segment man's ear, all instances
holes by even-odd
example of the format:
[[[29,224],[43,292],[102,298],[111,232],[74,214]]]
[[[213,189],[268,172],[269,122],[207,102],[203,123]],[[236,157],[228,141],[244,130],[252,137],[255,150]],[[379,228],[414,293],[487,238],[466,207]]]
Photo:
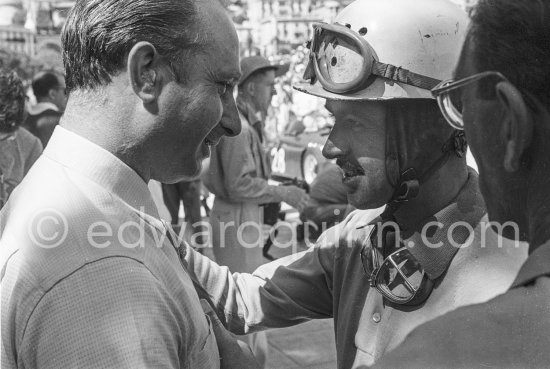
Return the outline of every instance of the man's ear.
[[[48,96],[51,101],[54,101],[56,96],[55,97],[56,89],[54,88],[50,88],[48,92]]]
[[[504,167],[508,172],[514,172],[519,169],[522,156],[530,145],[532,140],[534,121],[534,116],[527,106],[520,91],[508,81],[497,83],[496,90],[497,99],[504,112],[504,118],[502,122],[503,136],[505,142]]]
[[[130,51],[128,55],[127,65],[129,78],[134,92],[145,104],[151,103],[156,100],[160,90],[159,72],[158,69],[160,65],[160,56],[153,45],[148,42],[141,41],[135,44]]]
[[[245,89],[248,95],[250,96],[254,96],[255,94],[256,87],[254,82],[252,81],[248,81],[245,85]]]

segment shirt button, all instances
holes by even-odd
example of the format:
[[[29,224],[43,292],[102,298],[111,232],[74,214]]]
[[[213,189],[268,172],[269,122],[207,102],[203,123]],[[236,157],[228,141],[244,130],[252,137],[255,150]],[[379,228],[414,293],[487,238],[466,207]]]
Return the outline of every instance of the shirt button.
[[[380,313],[374,313],[372,317],[372,319],[375,323],[379,323],[381,321],[381,317]]]

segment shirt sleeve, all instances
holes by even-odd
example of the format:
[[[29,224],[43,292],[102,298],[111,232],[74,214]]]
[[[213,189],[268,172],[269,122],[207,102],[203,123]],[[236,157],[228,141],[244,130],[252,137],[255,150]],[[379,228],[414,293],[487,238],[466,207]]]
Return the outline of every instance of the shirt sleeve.
[[[248,128],[243,127],[243,131],[238,136],[229,138],[224,138],[219,147],[221,164],[224,169],[224,186],[231,201],[245,201],[251,203],[259,203],[279,202],[283,200],[278,193],[275,186],[269,185],[267,180],[256,176],[256,166],[252,150],[252,138]]]
[[[107,258],[85,266],[60,282],[44,295],[29,319],[22,341],[19,357],[22,367],[47,369],[52,368],[175,368],[186,367],[185,360],[187,354],[186,341],[194,338],[185,336],[185,319],[177,310],[177,306],[161,284],[142,264],[128,258]]]
[[[291,326],[312,319],[330,318],[333,316],[332,271],[334,247],[329,243],[324,241],[309,249],[261,266],[253,274],[239,273],[231,274],[227,267],[222,267],[189,248],[185,257],[190,275],[204,290],[214,305],[218,315],[225,319],[228,329],[237,334],[243,334],[269,328]]]

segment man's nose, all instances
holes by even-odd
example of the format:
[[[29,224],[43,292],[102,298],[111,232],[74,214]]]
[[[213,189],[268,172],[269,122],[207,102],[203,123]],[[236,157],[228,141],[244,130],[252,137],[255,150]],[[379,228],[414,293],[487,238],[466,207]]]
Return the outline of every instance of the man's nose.
[[[235,100],[232,93],[226,93],[222,100],[223,112],[220,124],[224,130],[226,135],[232,137],[238,135],[241,131],[241,123],[238,112]]]
[[[271,91],[271,95],[273,96],[277,95],[277,91],[275,87],[272,87]]]
[[[325,158],[330,159],[335,159],[341,157],[345,155],[345,152],[334,143],[333,140],[332,133],[327,140],[322,150],[322,153]]]

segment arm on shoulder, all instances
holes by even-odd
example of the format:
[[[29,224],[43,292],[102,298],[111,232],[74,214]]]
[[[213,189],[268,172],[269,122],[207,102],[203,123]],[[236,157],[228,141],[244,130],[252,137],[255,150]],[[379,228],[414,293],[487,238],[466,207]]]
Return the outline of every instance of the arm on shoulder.
[[[316,246],[305,251],[262,265],[253,273],[231,273],[227,267],[221,266],[188,247],[185,258],[190,276],[204,291],[215,306],[216,312],[222,321],[233,333],[240,334],[249,333],[263,329],[290,326],[312,319],[332,318],[333,297],[332,292],[332,248]]]

